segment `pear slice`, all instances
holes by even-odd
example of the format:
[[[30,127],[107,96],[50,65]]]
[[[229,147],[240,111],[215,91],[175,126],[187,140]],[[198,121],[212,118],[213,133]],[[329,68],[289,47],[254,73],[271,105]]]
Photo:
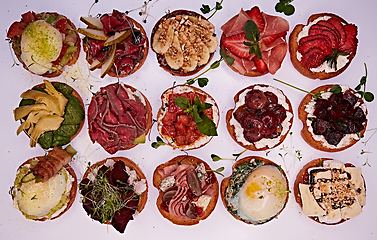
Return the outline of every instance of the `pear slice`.
[[[80,17],[80,20],[86,24],[87,24],[88,27],[94,29],[102,30],[103,29],[103,25],[101,21],[100,22],[100,18],[94,17]]]
[[[135,145],[136,144],[145,143],[146,140],[145,133],[139,136],[139,137],[134,140]]]
[[[78,32],[90,38],[92,38],[98,40],[102,40],[106,41],[109,37],[107,35],[106,36],[102,30],[94,29],[82,28],[78,28]]]
[[[113,64],[115,60],[116,44],[115,44],[111,46],[111,51],[108,58],[105,60],[101,67],[101,76],[99,77],[103,78],[110,70],[113,65]]]
[[[118,43],[122,41],[128,37],[131,33],[131,29],[129,29],[119,32],[115,32],[115,34],[108,38],[108,39],[104,44],[105,47],[108,46]]]
[[[104,61],[102,62],[97,59],[94,59],[92,63],[89,67],[89,70],[93,71],[95,69],[99,68],[104,62]]]

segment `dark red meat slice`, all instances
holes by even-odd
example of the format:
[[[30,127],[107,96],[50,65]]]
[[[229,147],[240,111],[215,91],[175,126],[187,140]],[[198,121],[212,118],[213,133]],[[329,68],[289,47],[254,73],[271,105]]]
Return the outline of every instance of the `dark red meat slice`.
[[[127,181],[129,177],[125,170],[125,165],[123,161],[116,161],[113,166],[113,168],[110,172],[109,170],[110,175],[108,179],[110,184],[116,186],[122,186],[127,185]]]
[[[89,59],[93,59],[101,50],[104,46],[104,42],[106,41],[91,39],[93,38],[86,38],[88,45],[89,49],[89,53],[90,53],[88,57]]]
[[[326,21],[325,20],[321,20],[316,23],[317,24],[323,26],[324,26],[330,29],[336,34],[338,39],[341,39],[341,35],[337,28],[332,24],[329,21],[330,19]],[[344,30],[343,31],[344,33]]]
[[[63,18],[60,19],[55,22],[55,28],[59,30],[61,33],[66,34],[66,29],[67,19],[63,17]]]
[[[27,12],[21,15],[23,22],[25,22],[27,25],[32,22],[36,20],[37,18],[36,14],[34,12],[30,11],[28,12]]]

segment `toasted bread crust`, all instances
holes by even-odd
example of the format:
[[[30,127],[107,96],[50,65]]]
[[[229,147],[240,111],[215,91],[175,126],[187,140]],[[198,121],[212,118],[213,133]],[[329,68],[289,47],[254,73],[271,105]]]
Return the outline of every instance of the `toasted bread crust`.
[[[37,14],[38,18],[38,15],[47,14],[52,14],[56,16],[62,16],[66,18],[67,20],[67,24],[71,26],[75,31],[76,39],[75,45],[77,48],[76,52],[74,53],[70,59],[65,65],[66,66],[70,66],[74,65],[79,57],[81,47],[81,43],[80,38],[76,30],[77,30],[75,26],[68,18],[63,15],[59,14],[55,12],[42,12]],[[22,61],[21,56],[21,50],[15,50],[19,48],[18,47],[16,41],[12,41],[12,47],[17,58],[24,68],[30,72],[28,69],[27,65]],[[63,66],[60,70],[52,72],[53,73],[46,73],[39,76],[50,78],[56,77],[62,74],[64,70]]]
[[[328,160],[334,160],[330,158],[319,158],[313,160],[309,162],[305,165],[303,167],[298,173],[294,183],[294,195],[296,202],[300,205],[301,209],[303,205],[302,202],[301,197],[299,189],[299,184],[302,183],[308,183],[308,179],[304,179],[308,169],[314,167],[322,167],[323,165],[323,161]],[[334,224],[330,224],[322,222],[320,222],[317,218],[308,216],[311,219],[321,224],[330,225],[336,225],[344,222],[348,220],[343,219],[339,222]],[[346,168],[347,167],[354,167],[354,165],[350,163],[345,163]]]
[[[188,85],[178,85],[164,91],[164,92],[161,96],[161,107],[158,112],[157,116],[158,130],[161,136],[166,140],[167,140],[167,143],[175,149],[176,148],[184,150],[190,150],[197,149],[205,145],[209,142],[210,142],[213,137],[214,136],[206,136],[204,135],[200,137],[197,141],[191,144],[187,145],[177,145],[172,137],[162,134],[163,123],[162,122],[163,115],[164,113],[163,108],[167,109],[166,105],[169,94],[173,94],[175,89],[179,89],[183,87],[185,88],[189,88],[190,90],[188,91],[193,91],[203,95],[207,96],[207,99],[211,99],[212,100],[214,104],[213,104],[212,108],[215,109],[218,114],[218,121],[216,123],[214,120],[216,127],[218,126],[220,117],[219,116],[220,115],[218,106],[214,99],[207,93],[200,89],[196,87]],[[202,145],[195,146],[195,143],[202,139],[207,137],[207,141],[201,144]],[[215,115],[215,111],[213,111],[213,116]]]
[[[107,72],[107,76],[108,75],[112,77],[117,77],[121,78],[129,76],[134,73],[142,67],[147,57],[149,50],[149,43],[146,32],[142,25],[132,18],[128,16],[126,17],[131,20],[132,20],[136,28],[139,29],[146,38],[146,40],[144,44],[143,54],[143,58],[138,62],[130,73],[130,74],[123,73],[123,74],[118,75],[111,71],[111,70]],[[86,55],[86,59],[89,64],[92,64],[93,60],[89,59],[91,60],[88,59],[89,53],[89,49],[88,45],[84,40],[83,42],[83,49]],[[93,70],[97,69],[101,69],[101,66],[96,67],[98,68],[93,69]]]
[[[52,219],[47,218],[33,219],[32,220],[36,221],[40,221],[53,220],[61,216],[66,212],[67,212],[72,205],[75,200],[77,191],[77,177],[73,169],[70,165],[66,164],[64,167],[72,177],[74,179],[69,195],[70,199],[65,209],[60,214],[56,216],[51,218]],[[29,164],[35,159],[41,160],[44,156],[37,156],[39,157],[34,157],[29,159],[19,166],[18,170],[22,167],[27,164]],[[12,196],[12,201],[14,198],[13,193]]]
[[[227,111],[226,118],[226,122],[228,131],[234,141],[244,148],[249,150],[256,151],[262,151],[270,149],[267,145],[261,148],[257,148],[256,146],[252,144],[250,145],[246,145],[241,142],[237,139],[234,126],[230,124],[230,121],[232,117],[234,110],[235,109],[231,109]],[[255,86],[269,87],[267,86],[269,85],[259,84],[255,84],[257,85],[252,85],[239,91],[234,97],[234,102],[236,103],[240,100],[239,97],[241,93],[248,89],[252,90]],[[281,92],[285,97],[287,103],[290,108],[285,110],[289,112],[293,115],[293,109],[291,104],[289,100],[285,94],[280,90]],[[289,132],[289,129],[286,134],[282,135],[279,136],[280,139],[278,143],[271,148],[273,148],[279,145],[284,141],[287,136]],[[288,128],[291,128],[293,123],[293,117],[292,117],[289,122],[290,122],[290,127]]]
[[[303,24],[297,24],[292,31],[289,38],[289,50],[291,61],[296,70],[306,77],[313,79],[318,79],[323,80],[331,78],[336,76],[346,70],[349,65],[356,54],[356,48],[348,57],[349,61],[347,62],[345,66],[338,70],[334,72],[326,73],[324,70],[320,72],[314,72],[308,69],[301,64],[297,57],[298,47],[299,46],[298,37],[299,33],[301,32],[304,26]],[[319,14],[314,14],[310,16],[308,20],[307,25],[311,22],[320,17],[327,16],[333,17],[338,20],[342,23],[347,24],[345,20],[337,15],[330,13],[317,13]]]
[[[350,140],[349,144],[340,147],[334,148],[327,148],[322,141],[318,141],[314,139],[313,135],[309,132],[309,128],[306,123],[306,122],[308,118],[308,114],[305,110],[306,107],[313,98],[312,94],[307,94],[303,99],[300,104],[298,108],[298,116],[301,121],[302,121],[303,125],[303,127],[301,131],[301,135],[305,142],[306,142],[312,147],[318,150],[328,152],[337,152],[342,151],[352,146],[360,140],[352,139]],[[335,85],[324,85],[319,87],[318,87],[312,91],[310,92],[314,94],[328,91]],[[363,136],[366,130],[368,120],[367,120],[363,123],[364,129],[360,132],[360,136]],[[364,101],[360,98],[358,101],[361,103]],[[354,90],[350,88],[351,91],[355,94]],[[364,115],[367,115],[367,111],[366,114]]]
[[[180,225],[184,225],[186,226],[198,224],[202,220],[206,219],[212,212],[216,206],[219,194],[219,184],[217,180],[216,176],[214,176],[215,180],[213,184],[212,183],[212,188],[215,190],[212,197],[210,202],[207,207],[203,216],[195,219],[180,219],[177,217],[172,215],[166,211],[161,208],[163,192],[158,189],[162,181],[162,176],[157,172],[163,169],[168,166],[177,164],[181,164],[196,165],[202,163],[204,164],[206,170],[212,171],[211,170],[210,166],[204,161],[196,157],[192,156],[184,155],[179,156],[175,157],[167,162],[159,165],[155,170],[153,174],[153,186],[159,191],[159,195],[156,201],[156,205],[162,216],[170,221],[175,224]]]
[[[212,59],[215,52],[211,53],[207,63],[201,66],[197,66],[194,71],[186,72],[182,71],[182,69],[175,70],[175,69],[170,68],[168,64],[166,63],[164,55],[163,55],[156,52],[155,51],[158,62],[160,63],[159,66],[169,73],[175,76],[190,76],[195,74],[204,68],[211,60]],[[151,39],[151,46],[153,46],[153,42],[154,36],[160,24],[167,19],[179,15],[187,15],[197,17],[199,17],[199,15],[202,19],[209,20],[200,14],[192,11],[186,10],[176,10],[174,11],[169,13],[160,18],[155,25],[152,30]],[[161,64],[161,62],[165,63],[166,64]],[[153,48],[152,49],[154,52]]]
[[[223,204],[226,209],[228,208],[225,197],[225,192],[229,184],[230,178],[234,171],[236,167],[244,163],[249,162],[253,159],[264,161],[265,165],[273,165],[277,167],[279,167],[277,164],[265,158],[257,156],[249,156],[241,159],[240,159],[233,164],[232,169],[232,174],[228,177],[224,178],[221,182],[220,191]],[[229,212],[235,219],[239,220],[248,224],[252,224],[253,223],[246,222],[238,216],[236,216]],[[278,215],[282,212],[285,207],[287,202],[288,202],[289,197],[289,193],[287,191],[287,197],[286,202],[283,208],[279,211]],[[289,187],[288,179],[284,171],[281,171],[283,174],[287,182],[287,187]]]
[[[110,159],[116,162],[120,161],[124,162],[125,166],[128,166],[131,170],[135,170],[137,174],[138,178],[138,180],[145,179],[146,183],[146,189],[139,197],[138,209],[136,211],[141,212],[144,208],[148,199],[148,185],[147,180],[143,172],[137,164],[133,161],[127,158],[123,157],[111,157],[106,159],[105,159],[98,162],[92,165],[87,169],[82,178],[83,179],[87,178],[89,174],[90,173],[96,168],[101,166],[105,164],[108,159]],[[105,224],[112,224],[109,222],[105,222]]]

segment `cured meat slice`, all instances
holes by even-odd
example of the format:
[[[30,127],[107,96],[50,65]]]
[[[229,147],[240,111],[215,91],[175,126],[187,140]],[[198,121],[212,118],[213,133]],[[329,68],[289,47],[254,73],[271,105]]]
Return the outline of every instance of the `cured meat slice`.
[[[244,31],[244,27],[247,20],[251,20],[251,19],[247,13],[242,9],[241,9],[239,14],[235,16],[225,24],[221,27],[222,31],[224,32],[225,36],[230,36],[245,32]]]
[[[341,39],[341,35],[337,28],[332,24],[328,21],[330,20],[324,21],[326,20],[321,20],[319,21],[315,24],[323,26],[329,29],[330,29],[336,34],[337,38]]]
[[[269,15],[262,12],[262,15],[265,20],[266,26],[265,25],[265,29],[261,34],[261,38],[265,37],[280,33],[289,31],[289,24],[287,20],[283,18],[276,16]]]
[[[321,37],[316,37],[318,38],[313,38],[312,40],[306,41],[302,44],[299,45],[298,51],[302,54],[306,54],[311,48],[316,47],[322,50],[323,51],[325,56],[333,52],[330,44],[329,43],[326,39]]]

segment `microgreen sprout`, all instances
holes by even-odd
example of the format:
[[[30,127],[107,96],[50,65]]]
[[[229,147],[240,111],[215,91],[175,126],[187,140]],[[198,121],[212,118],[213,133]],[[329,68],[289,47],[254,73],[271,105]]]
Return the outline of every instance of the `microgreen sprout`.
[[[372,152],[361,150],[360,155],[367,154],[367,158],[364,164],[362,165],[364,166],[368,165],[370,168],[371,166],[369,163],[369,156],[368,158],[369,154],[370,153]]]
[[[164,142],[161,138],[162,137],[157,136],[156,138],[156,142],[152,142],[151,146],[156,149],[161,146],[165,145],[169,145],[168,144]]]
[[[292,0],[279,0],[279,1],[275,6],[276,13],[277,12],[283,13],[288,16],[291,15],[295,12],[295,7],[291,4],[290,3],[294,1]]]
[[[355,89],[361,96],[363,98],[368,102],[372,102],[374,100],[374,96],[373,93],[369,92],[366,91],[367,72],[367,67],[366,63],[364,63],[365,69],[365,75],[361,78],[360,82],[356,87]],[[359,90],[362,88],[363,88],[363,90]]]
[[[245,150],[239,153],[233,154],[232,155],[236,158],[222,158],[215,154],[211,154],[211,157],[213,161],[227,160],[236,161],[237,161],[237,160],[242,154],[246,152],[246,148]]]
[[[311,95],[314,97],[312,98],[322,98],[322,93],[315,93],[315,94],[311,92],[307,91],[303,89],[290,84],[275,78],[272,79],[276,81],[277,81],[293,88],[301,91]],[[335,93],[340,93],[342,90],[340,86],[336,84],[337,85],[332,86],[328,92]]]
[[[220,167],[215,170],[205,170],[209,172],[210,172],[210,171],[220,175],[224,177],[224,175],[220,172],[224,171],[225,168],[224,167]]]
[[[221,57],[220,59],[212,63],[209,68],[200,74],[195,77],[188,80],[187,80],[185,84],[189,85],[193,85],[197,80],[200,87],[203,87],[207,85],[209,81],[209,80],[210,79],[201,77],[202,76],[212,69],[215,69],[219,67],[221,62],[224,60],[228,63],[226,64],[232,65],[234,61],[234,58],[231,57],[225,54],[227,53],[222,49],[220,49],[220,53]]]
[[[214,11],[207,19],[210,19],[217,11],[222,9],[222,6],[223,0],[219,1],[221,2],[216,2],[216,4],[214,8],[213,6],[212,10],[209,5],[203,4],[202,3],[202,7],[200,9],[203,14],[206,14],[211,12]]]

